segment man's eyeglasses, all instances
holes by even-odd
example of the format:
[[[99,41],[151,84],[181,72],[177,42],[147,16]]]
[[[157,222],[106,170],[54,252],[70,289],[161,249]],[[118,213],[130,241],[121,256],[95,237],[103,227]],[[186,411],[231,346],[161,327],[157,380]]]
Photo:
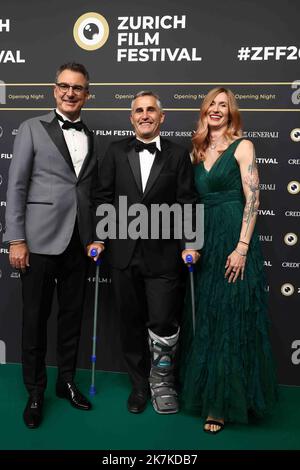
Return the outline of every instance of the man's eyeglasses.
[[[87,90],[87,88],[80,85],[73,85],[73,86],[66,83],[56,83],[56,85],[62,93],[64,93],[68,92],[70,88],[72,89],[74,93],[78,95],[82,93]]]

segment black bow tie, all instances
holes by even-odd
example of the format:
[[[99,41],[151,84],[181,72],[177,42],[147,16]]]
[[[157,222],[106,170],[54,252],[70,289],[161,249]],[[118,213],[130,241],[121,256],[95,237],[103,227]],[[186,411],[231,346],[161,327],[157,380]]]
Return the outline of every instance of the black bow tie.
[[[148,143],[148,144],[143,142],[139,140],[135,140],[134,143],[135,150],[136,152],[140,152],[144,150],[145,149],[149,151],[151,153],[155,153],[157,149],[156,144],[156,142]]]
[[[85,130],[86,128],[85,124],[81,121],[73,122],[66,120],[62,126],[62,129],[74,129],[78,131]]]
[[[62,129],[67,129],[65,130],[72,128],[78,131],[84,130],[87,131],[87,128],[85,124],[81,121],[73,122],[68,120],[64,120],[58,113],[55,113],[57,118],[62,122],[63,122]]]

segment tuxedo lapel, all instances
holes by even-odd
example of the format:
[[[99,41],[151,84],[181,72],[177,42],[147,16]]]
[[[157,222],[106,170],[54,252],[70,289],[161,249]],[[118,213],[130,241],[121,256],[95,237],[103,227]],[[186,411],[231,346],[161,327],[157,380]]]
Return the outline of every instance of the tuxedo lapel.
[[[162,150],[160,151],[157,149],[155,157],[147,182],[143,196],[143,198],[146,196],[154,184],[160,173],[169,156],[169,152],[167,146],[165,149],[162,145]]]
[[[128,159],[134,178],[138,188],[139,192],[142,193],[142,186],[141,173],[139,155],[135,150],[134,148],[131,148],[128,153]]]
[[[68,165],[75,174],[74,167],[72,161],[67,145],[64,138],[62,130],[60,126],[56,117],[55,116],[51,122],[41,121],[41,123],[44,127],[53,142],[58,149]]]
[[[90,131],[89,130],[87,135],[88,139],[88,152],[83,162],[80,172],[78,176],[78,180],[80,179],[87,167],[90,161],[93,154],[94,141],[93,137],[93,133]]]

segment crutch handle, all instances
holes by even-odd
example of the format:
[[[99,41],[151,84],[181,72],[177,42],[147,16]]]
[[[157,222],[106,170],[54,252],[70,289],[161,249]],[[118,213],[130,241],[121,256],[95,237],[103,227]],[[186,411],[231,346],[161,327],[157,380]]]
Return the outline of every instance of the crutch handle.
[[[188,266],[189,273],[190,272],[194,272],[194,268],[193,259],[192,255],[188,254],[185,259]]]
[[[91,258],[92,257],[94,257],[98,255],[98,250],[94,248],[90,251]],[[101,260],[99,257],[96,261],[96,265],[99,266],[101,264]]]

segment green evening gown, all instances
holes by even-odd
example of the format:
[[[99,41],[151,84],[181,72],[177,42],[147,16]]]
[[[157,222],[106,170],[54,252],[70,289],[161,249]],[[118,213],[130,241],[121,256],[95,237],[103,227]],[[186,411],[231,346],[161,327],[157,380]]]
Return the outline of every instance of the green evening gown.
[[[209,415],[232,422],[248,423],[249,413],[258,416],[262,416],[273,408],[277,395],[276,377],[268,333],[269,325],[262,255],[256,230],[253,234],[247,257],[244,279],[230,284],[224,276],[226,259],[236,246],[239,240],[244,207],[244,199],[239,167],[233,153],[242,139],[238,139],[227,148],[208,172],[204,167],[203,162],[195,166],[195,183],[200,196],[200,201],[205,207],[205,239],[200,260],[196,266],[194,276],[196,320],[196,330],[193,338],[192,325],[191,302],[187,293],[181,336],[181,354],[180,367],[181,399],[183,408],[205,418]]]

